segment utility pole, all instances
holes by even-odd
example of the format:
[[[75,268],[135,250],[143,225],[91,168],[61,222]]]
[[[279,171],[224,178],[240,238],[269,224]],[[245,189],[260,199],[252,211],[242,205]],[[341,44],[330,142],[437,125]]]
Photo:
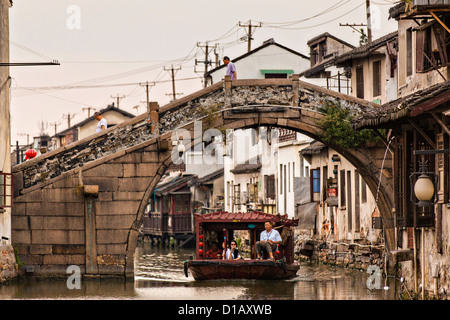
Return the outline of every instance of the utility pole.
[[[56,136],[57,132],[57,127],[62,123],[60,122],[54,122],[49,124],[52,126],[54,126],[55,134]]]
[[[171,67],[172,68],[168,68],[164,67],[164,70],[169,71],[171,72],[172,84],[172,93],[173,101],[177,100],[176,99],[176,96],[181,94],[183,93],[176,93],[175,86],[175,71],[181,70],[181,66],[177,67],[179,68],[174,68],[172,64]],[[169,93],[168,95],[170,95]]]
[[[83,108],[82,111],[88,110],[88,119],[90,116],[90,110],[97,110],[95,108],[91,107],[86,107],[88,108]]]
[[[116,99],[117,104],[117,108],[119,108],[120,99],[126,98],[125,97],[125,95],[119,96],[119,94],[116,95],[118,96],[113,97],[115,96],[112,96],[110,97]]]
[[[366,6],[367,24],[368,38],[368,42],[371,43],[372,41],[372,32],[371,19],[370,4],[370,0],[366,0]]]
[[[25,133],[18,133],[19,136],[26,136],[27,138],[27,145],[29,145],[29,134]]]
[[[364,45],[363,44],[372,42],[372,32],[371,17],[370,0],[366,0],[366,16],[367,24],[344,24],[340,23],[340,26],[345,26],[350,27],[361,34],[361,38],[360,45]],[[367,27],[367,36],[365,35],[363,30],[361,29],[359,30],[354,27]]]
[[[368,25],[364,24],[347,24],[349,23],[344,24],[340,23],[340,26],[343,26],[350,27],[356,31],[361,34],[360,41],[360,46],[366,44],[368,41],[368,36],[364,33],[363,29],[358,29],[354,27],[365,27]]]
[[[213,62],[209,60],[209,56],[210,48],[208,41],[207,43],[206,41],[204,45],[199,42],[197,42],[197,47],[201,48],[204,51],[205,55],[204,61],[200,61],[196,59],[195,60],[195,65],[199,64],[197,63],[202,63],[205,65],[204,72],[205,74],[208,70],[208,65],[211,65],[212,63]]]
[[[149,99],[149,87],[151,86],[155,86],[155,82],[149,83],[148,81],[145,83],[139,83],[139,85],[145,87],[146,93],[146,105],[148,113],[150,114]],[[137,112],[139,110],[137,110],[139,106],[135,106]]]
[[[247,34],[248,48],[248,52],[251,51],[251,40],[253,40],[252,36],[255,31],[255,29],[252,30],[252,26],[254,28],[262,27],[261,23],[260,23],[256,25],[252,25],[251,20],[249,20],[248,24],[241,24],[241,22],[239,22],[239,26],[241,27],[248,28]]]
[[[68,128],[72,127],[71,126],[71,121],[75,116],[75,114],[72,114],[72,116],[69,112],[66,116],[66,114],[63,114],[63,119],[67,120],[68,124]]]

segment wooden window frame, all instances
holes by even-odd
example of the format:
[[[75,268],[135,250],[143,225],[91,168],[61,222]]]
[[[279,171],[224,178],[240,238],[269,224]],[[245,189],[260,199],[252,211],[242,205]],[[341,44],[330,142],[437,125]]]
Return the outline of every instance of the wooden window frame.
[[[356,67],[356,94],[357,98],[365,99],[364,98],[364,67],[361,65]]]
[[[381,85],[382,87],[382,82],[381,77],[382,79],[381,72],[381,60],[376,60],[378,61],[374,61],[372,65],[373,81],[372,80],[373,85],[372,87],[373,93],[372,93],[374,98],[380,96],[381,96],[382,90]]]
[[[7,208],[11,208],[13,203],[13,177],[11,173],[8,173],[0,172],[0,209]]]

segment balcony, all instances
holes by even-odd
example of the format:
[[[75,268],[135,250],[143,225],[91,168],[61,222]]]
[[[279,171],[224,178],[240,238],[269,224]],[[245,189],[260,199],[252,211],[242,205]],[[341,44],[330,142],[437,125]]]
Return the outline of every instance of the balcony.
[[[162,236],[166,235],[171,236],[178,234],[187,234],[192,232],[191,214],[174,214],[155,212],[150,212],[144,218],[144,234],[147,235],[158,236]]]
[[[448,5],[450,4],[450,0],[413,0],[412,2],[412,6],[426,6],[443,5]]]

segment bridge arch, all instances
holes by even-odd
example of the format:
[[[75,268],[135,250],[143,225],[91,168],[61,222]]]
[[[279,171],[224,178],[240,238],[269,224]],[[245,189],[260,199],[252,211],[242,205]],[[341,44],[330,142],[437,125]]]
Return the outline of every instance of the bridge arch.
[[[131,277],[134,273],[134,256],[141,223],[148,203],[156,186],[173,160],[171,139],[174,130],[186,130],[194,136],[195,122],[200,120],[203,128],[244,129],[265,126],[284,128],[302,133],[320,141],[321,130],[316,121],[322,116],[320,107],[324,97],[339,99],[350,105],[366,105],[367,102],[328,91],[314,86],[293,81],[242,81],[239,89],[246,92],[244,100],[237,89],[231,90],[229,82],[219,83],[195,95],[159,110],[159,118],[166,129],[159,134],[144,134],[153,123],[144,115],[101,133],[13,168],[15,179],[15,205],[13,209],[13,242],[22,254],[21,260],[27,265],[37,266],[41,274],[65,273],[63,266],[74,264],[85,265],[85,273],[102,274],[121,274]],[[394,250],[395,244],[392,210],[392,182],[389,175],[381,174],[380,161],[374,154],[374,149],[344,149],[340,145],[328,144],[357,168],[373,194],[378,194],[378,207],[384,222],[387,251]],[[200,97],[214,107],[219,100],[220,107],[200,117],[188,117]],[[98,158],[74,167],[68,165],[75,158],[88,159],[94,155],[96,149],[100,149]],[[90,195],[88,185],[97,187],[96,199]],[[256,95],[273,98],[260,101]],[[185,108],[189,111],[180,117],[181,108]],[[197,140],[192,139],[187,147],[192,147]],[[123,140],[118,139],[117,131],[124,135]],[[130,145],[122,145],[133,140],[138,140]],[[109,148],[114,150],[108,154],[104,150]],[[67,163],[67,172],[62,170]],[[384,150],[386,146],[382,145],[378,147]],[[93,211],[89,211],[90,203]]]

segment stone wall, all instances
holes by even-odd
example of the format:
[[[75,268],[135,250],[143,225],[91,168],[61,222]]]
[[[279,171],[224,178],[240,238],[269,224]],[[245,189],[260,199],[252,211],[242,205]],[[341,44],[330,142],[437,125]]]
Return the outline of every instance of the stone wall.
[[[295,252],[299,257],[301,259],[306,260],[310,259],[317,262],[333,266],[337,266],[345,268],[367,271],[369,266],[374,265],[380,268],[380,270],[384,270],[385,266],[385,262],[384,245],[371,245],[370,243],[361,241],[360,243],[332,242],[327,242],[316,240],[301,240],[297,238],[295,242]],[[314,252],[311,258],[306,255],[301,253],[301,250],[304,246],[306,242],[314,244]]]
[[[164,162],[170,155],[170,151],[160,151],[154,139],[140,146],[122,151],[95,161],[84,166],[63,174],[42,186],[36,186],[26,189],[23,194],[15,199],[12,222],[12,237],[14,246],[18,251],[18,256],[25,267],[20,270],[22,274],[28,274],[36,276],[67,276],[67,268],[72,265],[78,266],[82,274],[109,276],[132,276],[134,269],[134,254],[138,232],[146,203],[149,197],[149,191],[163,173]]]
[[[18,268],[16,261],[15,254],[12,245],[0,245],[0,284],[13,280],[16,277]]]

